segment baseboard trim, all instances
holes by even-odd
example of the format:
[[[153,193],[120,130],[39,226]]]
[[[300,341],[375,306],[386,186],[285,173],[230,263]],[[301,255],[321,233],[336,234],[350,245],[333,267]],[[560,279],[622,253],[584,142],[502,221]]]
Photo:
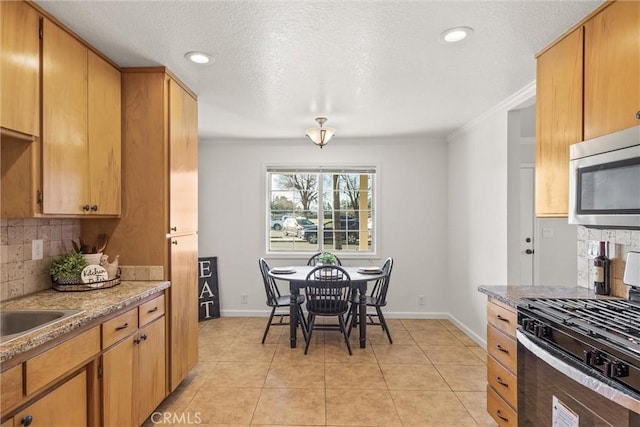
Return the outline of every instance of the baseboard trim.
[[[457,327],[462,330],[462,332],[474,341],[481,347],[485,350],[487,349],[487,345],[486,340],[481,337],[471,330],[456,318],[449,314],[449,320]]]
[[[269,317],[271,310],[267,310],[220,310],[221,317]]]
[[[486,340],[482,338],[449,313],[443,312],[384,312],[386,319],[444,319],[449,320],[457,327],[486,351]],[[268,317],[270,313],[270,310],[221,310],[221,317]]]
[[[449,313],[441,312],[391,312],[385,311],[384,313],[386,318],[393,319],[450,319],[451,317]],[[268,317],[270,313],[270,310],[221,310],[221,316],[225,317]]]
[[[392,312],[384,311],[385,318],[390,319],[449,319],[449,314],[442,312]]]

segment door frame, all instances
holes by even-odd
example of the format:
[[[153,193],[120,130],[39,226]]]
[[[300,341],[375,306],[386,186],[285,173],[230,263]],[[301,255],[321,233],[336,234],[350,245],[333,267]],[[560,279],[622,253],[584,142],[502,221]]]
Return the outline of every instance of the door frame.
[[[538,256],[536,256],[538,253],[538,221],[535,215],[535,163],[520,163],[520,170],[525,169],[531,169],[533,174],[532,189],[531,188],[533,201],[531,214],[532,222],[532,250],[534,251],[533,255],[532,272],[532,278],[531,282],[532,286],[538,286],[538,276],[539,278],[538,269]]]

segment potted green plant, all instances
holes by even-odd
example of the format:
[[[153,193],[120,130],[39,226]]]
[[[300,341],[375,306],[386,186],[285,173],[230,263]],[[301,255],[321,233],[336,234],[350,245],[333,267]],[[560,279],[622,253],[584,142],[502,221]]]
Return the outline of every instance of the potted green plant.
[[[55,282],[62,284],[67,284],[80,283],[80,275],[82,271],[88,264],[88,263],[81,253],[70,253],[69,254],[65,254],[53,261],[50,266],[50,274]]]
[[[329,252],[322,252],[318,257],[318,263],[319,263],[323,265],[335,265],[337,262],[336,256],[333,254]]]

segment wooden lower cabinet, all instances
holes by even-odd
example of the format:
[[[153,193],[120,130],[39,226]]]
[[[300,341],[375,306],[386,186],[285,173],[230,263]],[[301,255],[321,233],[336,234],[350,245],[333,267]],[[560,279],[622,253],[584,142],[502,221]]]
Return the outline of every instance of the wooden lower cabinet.
[[[165,317],[156,320],[140,330],[139,336],[144,338],[137,347],[137,353],[134,366],[134,399],[136,409],[137,425],[141,425],[166,396],[166,370]]]
[[[23,397],[23,374],[22,363],[1,373],[0,376],[0,410],[3,411],[16,405]]]
[[[517,412],[506,403],[494,389],[487,385],[487,410],[500,427],[514,427],[518,425]]]
[[[82,426],[87,425],[88,414],[87,387],[87,376],[86,369],[82,371],[55,389],[13,416],[15,425],[28,425],[29,416],[31,420],[30,424],[37,427],[50,426],[54,427],[63,426]]]
[[[198,359],[198,311],[193,302],[198,300],[198,273],[196,268],[198,260],[198,237],[195,233],[191,235],[171,237],[171,270],[170,274],[171,286],[169,290],[171,297],[170,301],[171,311],[171,339],[170,352],[171,374],[170,387],[171,391],[175,390],[180,383],[197,363]]]
[[[517,323],[517,312],[515,308],[490,297],[487,307],[487,350],[488,354],[487,365],[487,411],[500,427],[517,426],[517,348],[515,334]]]
[[[134,425],[133,407],[132,402],[134,367],[134,339],[132,335],[103,354],[103,414],[105,426],[130,426]]]
[[[100,350],[100,342],[101,336],[99,327],[93,327],[93,328],[45,352],[26,361],[25,365],[26,377],[26,392],[27,396],[32,395],[55,381],[67,372],[85,364],[98,354]],[[64,360],[66,363],[59,363]]]
[[[165,294],[161,293],[132,307],[128,307],[110,315],[107,319],[86,330],[68,333],[72,338],[58,338],[64,342],[47,344],[46,349],[25,360],[3,370],[0,374],[0,427],[9,427],[25,425],[42,426],[114,426],[121,427],[142,425],[167,395],[168,387],[167,336],[166,338]]]
[[[111,348],[103,354],[103,410],[105,426],[140,426],[166,396],[166,358],[165,317],[163,316],[139,330]]]

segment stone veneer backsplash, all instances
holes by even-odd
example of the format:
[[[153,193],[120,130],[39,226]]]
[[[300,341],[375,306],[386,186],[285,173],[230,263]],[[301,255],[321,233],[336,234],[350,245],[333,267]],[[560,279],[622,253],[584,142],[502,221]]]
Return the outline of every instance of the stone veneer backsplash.
[[[608,229],[598,229],[579,226],[577,232],[578,273],[577,275],[578,285],[584,287],[592,288],[593,268],[593,261],[588,252],[590,241],[604,241],[608,242],[608,250],[611,261],[611,294],[615,296],[627,298],[629,286],[624,285],[623,280],[624,271],[628,252],[635,251],[640,252],[640,230]]]
[[[60,255],[73,249],[71,241],[79,239],[81,228],[81,219],[45,219],[41,218],[17,219],[11,219],[1,218],[0,223],[0,301],[14,298],[50,288],[52,284],[48,271],[51,261]],[[121,265],[121,280],[163,280],[164,274],[162,266],[127,266]],[[32,260],[32,240],[43,239],[43,260]],[[110,255],[109,262],[114,259]]]

